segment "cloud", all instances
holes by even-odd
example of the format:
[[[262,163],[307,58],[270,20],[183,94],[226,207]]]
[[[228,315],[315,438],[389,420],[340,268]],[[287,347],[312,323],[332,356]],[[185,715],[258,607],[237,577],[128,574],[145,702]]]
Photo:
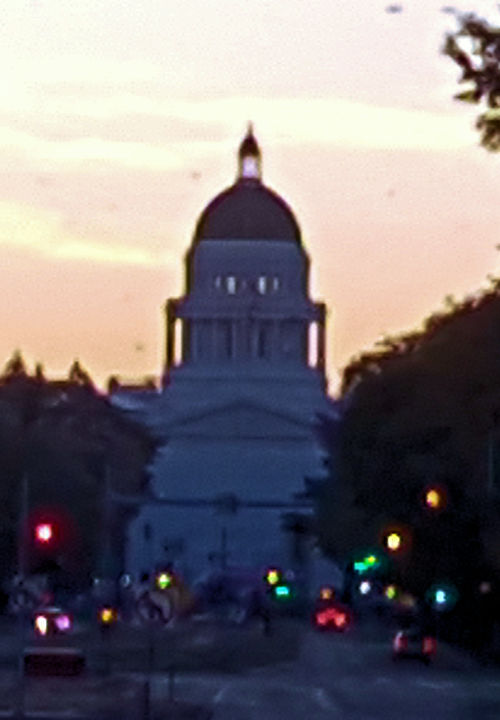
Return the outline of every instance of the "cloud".
[[[103,139],[96,137],[84,137],[67,140],[48,140],[31,133],[19,131],[5,125],[0,128],[0,153],[13,154],[43,163],[50,162],[60,164],[83,164],[94,161],[119,165],[131,168],[142,168],[161,171],[178,169],[184,166],[182,156],[170,146],[159,147],[143,142],[123,142]]]
[[[156,267],[163,262],[176,260],[143,248],[117,244],[111,244],[93,239],[85,240],[66,232],[61,216],[54,212],[7,202],[0,202],[0,248],[10,248],[60,261],[69,260],[84,261],[103,264],[128,265],[147,267]]]
[[[189,167],[200,158],[221,157],[234,150],[234,132],[242,132],[249,119],[255,120],[257,131],[262,130],[267,144],[310,145],[353,149],[447,151],[470,146],[477,141],[463,114],[450,115],[434,112],[375,106],[337,98],[293,98],[233,97],[199,101],[165,99],[127,94],[119,94],[106,97],[82,97],[79,103],[67,95],[48,99],[43,110],[34,117],[30,130],[21,131],[5,124],[0,127],[0,153],[23,157],[39,163],[84,166],[96,161],[111,166],[165,172]],[[180,138],[178,134],[170,141],[166,133],[162,144],[158,143],[158,118],[188,123],[193,130],[191,137]],[[70,122],[71,114],[78,116],[80,132],[84,133],[84,116],[92,121],[92,136],[57,139],[57,127]],[[141,136],[136,142],[130,138],[119,139],[128,118],[138,131],[136,118],[141,118]],[[218,130],[214,139],[210,137],[206,123],[217,124]],[[45,123],[45,129],[36,130],[36,117]],[[103,138],[99,134],[99,117],[103,124]],[[47,124],[48,119],[52,130],[46,138]],[[113,122],[116,127],[116,138],[109,137],[113,132]],[[221,125],[228,140],[221,138]]]

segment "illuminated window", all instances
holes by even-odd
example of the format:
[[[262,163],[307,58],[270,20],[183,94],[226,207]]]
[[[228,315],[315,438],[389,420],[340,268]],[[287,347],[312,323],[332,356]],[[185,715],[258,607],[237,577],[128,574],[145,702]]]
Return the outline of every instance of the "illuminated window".
[[[260,276],[258,279],[257,283],[257,287],[258,293],[262,295],[266,294],[267,290],[267,277],[265,276]]]
[[[235,294],[236,292],[237,284],[236,277],[231,275],[226,277],[226,288],[228,293],[231,294]]]
[[[272,286],[274,292],[278,291],[280,287],[280,280],[278,276],[275,276],[273,279]]]
[[[214,281],[214,285],[217,290],[220,290],[222,286],[222,277],[219,275],[215,277]]]

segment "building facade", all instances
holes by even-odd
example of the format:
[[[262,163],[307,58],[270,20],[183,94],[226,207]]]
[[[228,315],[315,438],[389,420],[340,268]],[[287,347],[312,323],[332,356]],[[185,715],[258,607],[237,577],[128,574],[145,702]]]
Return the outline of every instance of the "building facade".
[[[163,562],[174,562],[192,580],[213,564],[262,565],[289,562],[287,540],[282,528],[284,513],[301,505],[297,499],[305,490],[305,478],[321,473],[321,452],[314,432],[318,415],[336,412],[326,392],[325,363],[326,312],[324,303],[313,302],[309,296],[309,258],[303,245],[299,225],[286,202],[262,183],[261,152],[250,128],[239,149],[236,182],[213,199],[199,217],[191,245],[185,257],[185,294],[166,302],[166,357],[163,390],[140,406],[118,392],[114,401],[138,414],[161,442],[151,470],[150,487],[152,502],[143,506],[131,527],[127,557],[128,571],[138,575]]]

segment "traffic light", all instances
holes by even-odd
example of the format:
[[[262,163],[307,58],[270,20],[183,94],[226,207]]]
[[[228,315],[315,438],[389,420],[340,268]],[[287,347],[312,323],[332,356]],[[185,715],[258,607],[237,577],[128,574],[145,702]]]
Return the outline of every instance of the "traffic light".
[[[164,590],[172,586],[174,579],[172,572],[166,571],[162,571],[157,573],[155,578],[155,582],[156,588],[160,590]]]
[[[353,569],[356,573],[361,574],[378,569],[379,569],[381,564],[381,560],[379,556],[374,553],[368,553],[361,559],[353,561]]]
[[[270,568],[266,571],[265,580],[269,586],[276,586],[280,582],[282,575],[281,571],[276,568]]]
[[[324,601],[329,601],[333,600],[335,595],[335,591],[333,587],[329,586],[325,586],[320,589],[320,599]]]
[[[360,583],[358,589],[361,595],[367,595],[371,592],[372,588],[372,584],[369,580],[365,580]]]
[[[274,596],[278,599],[286,599],[290,598],[291,594],[291,589],[289,585],[285,583],[280,583],[273,586],[273,592]]]
[[[396,552],[400,550],[402,545],[402,538],[400,533],[396,531],[392,531],[386,535],[385,540],[385,544],[387,549],[391,552]]]
[[[387,586],[386,586],[384,590],[384,594],[389,600],[393,600],[397,597],[398,593],[398,589],[395,585],[391,584]]]
[[[427,508],[431,510],[437,511],[443,509],[446,503],[446,496],[444,491],[442,488],[435,486],[426,489],[424,496],[424,503]]]
[[[426,592],[426,598],[429,603],[435,610],[439,611],[452,610],[458,599],[458,591],[453,585],[446,583],[436,583]]]
[[[54,537],[54,528],[52,523],[48,522],[40,522],[35,527],[35,538],[36,542],[42,545],[48,545],[53,541]]]
[[[112,606],[104,606],[99,609],[98,614],[98,620],[101,628],[108,628],[114,625],[118,618],[118,614],[116,609]]]

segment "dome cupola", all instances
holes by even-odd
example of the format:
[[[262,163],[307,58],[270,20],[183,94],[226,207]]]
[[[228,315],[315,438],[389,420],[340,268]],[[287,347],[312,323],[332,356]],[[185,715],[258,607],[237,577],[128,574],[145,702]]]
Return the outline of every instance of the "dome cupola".
[[[250,124],[247,133],[240,145],[238,152],[238,175],[235,183],[215,197],[202,212],[197,223],[193,240],[194,244],[207,240],[262,240],[287,241],[301,244],[301,236],[300,229],[292,211],[282,198],[263,184],[261,180],[261,167],[262,163],[261,152],[253,132],[253,128]]]
[[[240,145],[238,155],[239,162],[238,167],[238,180],[261,180],[261,154],[260,149],[253,133],[253,127],[251,122],[248,127],[247,133]]]

